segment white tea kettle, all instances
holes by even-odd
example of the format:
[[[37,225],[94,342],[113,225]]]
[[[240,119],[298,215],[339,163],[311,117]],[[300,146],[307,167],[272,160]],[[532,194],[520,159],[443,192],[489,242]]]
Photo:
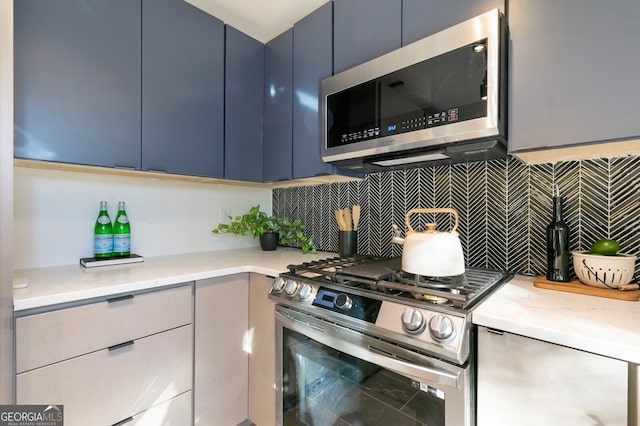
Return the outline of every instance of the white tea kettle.
[[[394,232],[392,243],[403,245],[402,260],[402,268],[405,272],[432,277],[445,277],[461,275],[465,272],[464,256],[459,236],[456,230],[459,223],[459,218],[456,210],[449,208],[439,208],[427,209],[418,208],[409,210],[406,214],[406,221],[407,231],[405,239],[400,238],[401,233],[396,224],[392,225]],[[422,232],[417,232],[411,227],[410,216],[416,213],[449,213],[454,216],[455,222],[450,232],[442,232],[436,231],[436,223],[425,223],[426,230]]]

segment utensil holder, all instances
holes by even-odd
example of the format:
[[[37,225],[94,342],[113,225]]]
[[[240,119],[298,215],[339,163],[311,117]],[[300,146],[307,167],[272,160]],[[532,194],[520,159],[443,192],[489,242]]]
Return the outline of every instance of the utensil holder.
[[[357,252],[357,231],[339,231],[339,253],[340,257],[347,257],[355,255]]]

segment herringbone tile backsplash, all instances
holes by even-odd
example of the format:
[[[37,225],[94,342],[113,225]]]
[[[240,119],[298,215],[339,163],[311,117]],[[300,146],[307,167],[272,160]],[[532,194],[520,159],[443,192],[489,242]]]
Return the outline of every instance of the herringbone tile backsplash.
[[[564,200],[564,218],[570,229],[570,250],[587,250],[593,242],[603,237],[620,240],[622,252],[640,255],[640,156],[587,160],[537,165],[526,165],[513,158],[490,161],[372,174],[360,181],[278,189],[272,191],[274,215],[301,219],[320,250],[338,251],[338,231],[333,211],[360,203],[362,211],[358,234],[358,254],[385,256],[401,256],[402,248],[391,243],[391,230],[394,223],[405,232],[405,212],[412,208],[450,207],[456,209],[460,217],[459,232],[468,266],[497,269],[530,274],[544,274],[546,270],[545,226],[551,221],[553,187],[557,185]],[[449,230],[452,224],[450,215],[438,214],[433,217],[412,217],[412,226],[419,230],[422,223],[436,221],[439,230]],[[636,264],[636,278],[640,277],[640,260]]]

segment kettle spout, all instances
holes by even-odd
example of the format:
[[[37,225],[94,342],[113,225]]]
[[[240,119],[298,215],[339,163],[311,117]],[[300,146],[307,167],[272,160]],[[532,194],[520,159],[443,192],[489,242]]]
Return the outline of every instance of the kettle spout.
[[[393,234],[392,239],[392,243],[400,245],[403,245],[405,241],[406,240],[401,237],[401,232],[396,224],[392,224],[393,231],[392,229]]]

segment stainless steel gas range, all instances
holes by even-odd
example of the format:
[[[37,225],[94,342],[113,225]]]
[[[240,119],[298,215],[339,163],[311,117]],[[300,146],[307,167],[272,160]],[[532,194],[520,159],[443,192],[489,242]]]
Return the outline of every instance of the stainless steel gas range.
[[[274,281],[269,297],[276,302],[278,424],[289,425],[464,425],[475,425],[475,330],[470,319],[473,308],[489,293],[511,277],[501,271],[467,268],[463,275],[441,279],[417,276],[401,271],[401,258],[355,257],[332,258],[291,266]]]

